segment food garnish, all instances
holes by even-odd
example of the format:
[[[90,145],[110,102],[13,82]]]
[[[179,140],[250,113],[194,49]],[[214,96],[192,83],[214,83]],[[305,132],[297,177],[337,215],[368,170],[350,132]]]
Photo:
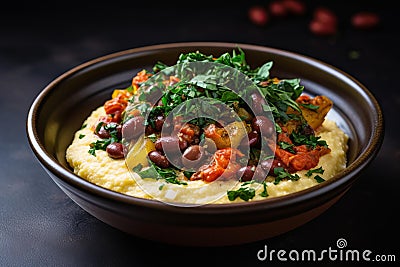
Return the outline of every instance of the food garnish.
[[[211,83],[216,77],[212,75],[200,75],[186,81],[175,75],[158,75],[170,67],[162,62],[156,62],[151,70],[140,70],[132,79],[131,83],[127,88],[114,90],[110,99],[104,102],[105,115],[99,118],[96,124],[91,126],[97,140],[91,144],[87,152],[95,156],[97,150],[107,151],[109,157],[120,161],[128,156],[133,171],[143,178],[151,178],[184,186],[191,182],[200,180],[206,183],[234,179],[242,183],[238,189],[227,191],[228,198],[232,201],[238,198],[247,201],[255,197],[255,191],[252,185],[256,183],[264,187],[261,196],[268,197],[266,178],[273,177],[275,185],[284,180],[299,180],[298,171],[307,171],[306,176],[314,178],[318,183],[325,180],[317,174],[323,174],[323,168],[316,168],[321,157],[331,152],[326,141],[316,134],[334,103],[326,96],[312,96],[304,94],[304,87],[298,78],[285,79],[271,75],[273,62],[269,61],[261,66],[252,68],[246,61],[244,50],[238,48],[229,53],[225,53],[217,57],[196,51],[182,54],[177,59],[176,65],[194,62],[216,63],[237,70],[254,84],[255,91],[235,92],[226,87]],[[187,120],[181,113],[199,112],[201,110],[220,115],[223,121],[201,116]],[[154,83],[162,83],[164,89],[156,100],[152,99],[160,89]],[[192,105],[190,101],[196,99],[208,99],[198,105]],[[166,151],[174,151],[177,156],[172,158],[167,155]],[[242,101],[245,94],[250,101]],[[172,120],[167,120],[174,111]],[[240,120],[233,119],[236,115]],[[157,75],[162,78],[154,79]]]

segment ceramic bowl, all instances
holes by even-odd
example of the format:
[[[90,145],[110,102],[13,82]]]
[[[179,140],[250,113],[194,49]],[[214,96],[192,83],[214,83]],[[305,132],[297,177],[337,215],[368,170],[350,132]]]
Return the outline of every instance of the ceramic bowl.
[[[379,150],[384,136],[383,117],[379,103],[365,86],[348,74],[330,65],[310,57],[279,49],[247,44],[210,42],[191,42],[162,44],[125,50],[96,58],[67,71],[47,85],[33,101],[27,117],[27,135],[31,148],[42,166],[57,185],[78,205],[92,215],[109,225],[129,234],[142,238],[172,244],[188,246],[209,246],[232,245],[252,242],[265,239],[279,235],[306,223],[325,211],[341,198],[362,174]],[[145,68],[151,68],[157,60],[174,65],[179,54],[199,50],[206,54],[217,55],[231,51],[239,45],[246,53],[247,62],[256,67],[269,60],[274,61],[273,75],[279,77],[295,77],[300,78],[308,93],[325,95],[333,100],[334,106],[330,114],[349,137],[348,167],[331,179],[314,187],[288,195],[254,202],[232,203],[226,205],[212,204],[189,208],[170,205],[154,200],[143,199],[117,193],[88,182],[74,174],[65,159],[66,149],[71,142],[75,132],[92,110],[101,105],[108,99],[113,89],[127,87],[133,74]]]

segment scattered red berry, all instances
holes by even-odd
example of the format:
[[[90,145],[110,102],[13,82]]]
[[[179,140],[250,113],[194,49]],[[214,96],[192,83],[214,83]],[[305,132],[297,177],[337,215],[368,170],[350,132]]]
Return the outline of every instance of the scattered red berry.
[[[260,5],[253,5],[248,10],[248,18],[254,25],[265,26],[272,19],[277,18],[290,17],[290,15],[306,15],[307,7],[304,0],[271,0],[266,6]],[[319,6],[313,10],[311,21],[309,23],[309,29],[313,34],[321,36],[328,36],[336,34],[338,30],[338,17],[336,13],[327,7]],[[365,11],[359,11],[351,16],[350,24],[356,29],[361,29],[365,30],[377,27],[380,23],[380,17],[377,13]]]
[[[314,10],[313,15],[313,17],[309,25],[309,28],[312,33],[316,35],[327,36],[336,34],[337,30],[337,17],[335,13],[331,10],[325,7],[318,7]]]
[[[360,12],[354,14],[351,18],[351,24],[354,28],[359,29],[365,29],[363,30],[375,28],[379,23],[380,21],[380,17],[376,13],[364,11],[360,11]]]
[[[248,16],[251,22],[257,25],[262,26],[266,25],[269,20],[269,18],[268,13],[266,8],[262,6],[253,6],[249,8],[248,12]]]
[[[323,22],[316,20],[312,20],[309,25],[309,28],[312,33],[316,35],[322,36],[326,36],[333,35],[337,32],[337,28],[336,25],[332,24],[327,24]]]
[[[306,6],[304,2],[300,0],[282,0],[282,3],[288,11],[289,13],[297,15],[304,15],[306,11]]]
[[[324,23],[334,25],[336,25],[338,20],[336,14],[331,10],[325,7],[316,7],[313,13],[313,18],[318,21]]]
[[[269,13],[274,17],[285,17],[288,13],[288,11],[283,2],[284,1],[279,0],[275,0],[271,2],[270,3],[268,7]]]

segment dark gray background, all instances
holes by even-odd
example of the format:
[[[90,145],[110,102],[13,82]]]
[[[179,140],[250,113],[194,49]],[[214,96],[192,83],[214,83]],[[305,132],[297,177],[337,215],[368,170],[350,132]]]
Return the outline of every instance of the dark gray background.
[[[375,254],[394,254],[400,260],[397,238],[399,231],[398,209],[400,152],[398,138],[399,127],[398,110],[400,103],[398,76],[399,45],[399,31],[396,25],[398,13],[385,1],[322,1],[306,1],[307,12],[304,16],[272,20],[265,28],[254,25],[247,18],[247,8],[254,3],[265,4],[269,1],[255,1],[235,3],[211,1],[190,3],[191,7],[169,1],[162,4],[147,2],[140,3],[111,1],[95,3],[56,2],[38,6],[32,3],[16,2],[0,10],[0,188],[0,266],[157,266],[165,264],[216,266],[265,266],[274,264],[281,266],[283,262],[259,262],[255,254],[266,245],[271,249],[311,249],[320,250],[336,246],[336,239],[345,238],[350,249],[369,249]],[[339,68],[356,78],[373,92],[383,108],[386,132],[382,149],[363,175],[345,196],[325,213],[303,226],[275,238],[238,246],[211,248],[188,248],[161,244],[129,236],[105,224],[88,214],[68,198],[56,185],[38,163],[28,145],[25,129],[27,111],[34,98],[51,81],[69,69],[91,59],[117,51],[149,45],[183,41],[217,41],[254,44],[284,49],[316,58]],[[329,6],[339,15],[339,33],[330,37],[314,36],[308,29],[312,9],[319,5]],[[380,27],[370,31],[361,31],[350,28],[349,16],[360,9],[378,11],[382,19]],[[350,57],[356,52],[358,58]],[[340,262],[325,262],[333,265]]]

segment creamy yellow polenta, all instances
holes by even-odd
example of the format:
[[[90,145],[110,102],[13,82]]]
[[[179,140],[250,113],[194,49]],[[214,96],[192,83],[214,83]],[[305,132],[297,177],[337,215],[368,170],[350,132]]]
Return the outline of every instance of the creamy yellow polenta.
[[[203,181],[189,181],[187,185],[179,185],[167,183],[161,179],[142,179],[135,176],[134,172],[130,172],[124,159],[113,159],[108,156],[106,151],[96,150],[96,156],[91,155],[88,151],[91,143],[97,140],[97,136],[93,132],[92,126],[98,122],[99,117],[105,115],[104,107],[98,107],[87,119],[83,124],[88,125],[77,131],[72,143],[66,151],[66,159],[77,175],[99,186],[121,193],[141,198],[156,199],[168,202],[195,204],[243,202],[239,197],[232,201],[228,199],[227,190],[238,190],[242,185],[236,181],[204,183]],[[326,119],[316,134],[328,143],[331,152],[321,157],[317,168],[322,167],[325,173],[318,175],[327,181],[346,167],[346,157],[348,136],[333,121]],[[301,178],[297,180],[283,180],[275,185],[273,176],[266,179],[266,188],[261,183],[253,183],[245,186],[252,187],[256,190],[255,196],[250,201],[265,199],[260,193],[267,189],[268,198],[285,195],[311,187],[318,183],[313,175],[309,177],[305,175],[307,171],[303,170],[297,173]]]

